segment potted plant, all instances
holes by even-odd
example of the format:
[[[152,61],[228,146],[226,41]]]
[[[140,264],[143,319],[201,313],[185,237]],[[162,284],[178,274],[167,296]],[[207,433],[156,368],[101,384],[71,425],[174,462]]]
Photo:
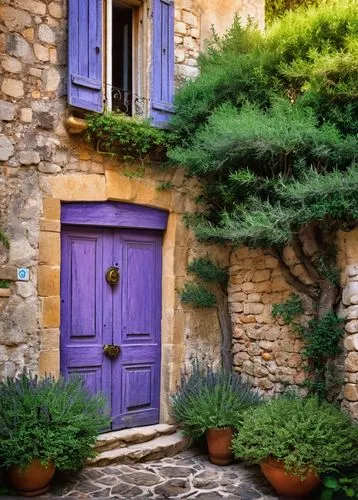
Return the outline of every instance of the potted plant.
[[[101,395],[91,395],[86,389],[81,378],[77,376],[66,380],[62,378],[56,380],[50,376],[41,379],[23,374],[19,378],[6,380],[0,383],[0,467],[6,471],[10,482],[20,495],[27,496],[34,496],[47,490],[56,468],[63,470],[75,470],[81,468],[89,457],[93,456],[93,447],[99,432],[109,424],[109,418],[105,415],[104,408],[105,402]]]
[[[306,496],[320,484],[320,474],[336,471],[341,465],[350,466],[358,463],[358,426],[352,422],[348,416],[336,407],[329,403],[320,401],[315,395],[303,398],[293,395],[287,395],[270,400],[254,410],[249,410],[245,413],[240,433],[233,438],[233,449],[235,457],[243,458],[255,463],[259,463],[264,474],[278,493],[283,495],[298,496]]]
[[[195,361],[189,376],[182,375],[180,386],[177,391],[171,398],[174,417],[182,426],[183,432],[195,440],[206,434],[210,461],[215,464],[226,465],[232,461],[231,443],[234,431],[240,424],[242,412],[249,407],[258,404],[260,400],[259,396],[236,374],[223,371],[215,371],[211,368],[200,368],[199,363]]]

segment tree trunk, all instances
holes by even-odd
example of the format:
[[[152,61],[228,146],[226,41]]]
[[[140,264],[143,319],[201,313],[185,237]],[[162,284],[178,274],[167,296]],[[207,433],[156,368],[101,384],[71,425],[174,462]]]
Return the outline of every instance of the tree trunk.
[[[222,362],[222,366],[225,371],[232,372],[232,329],[231,318],[229,313],[228,304],[228,298],[226,293],[221,288],[216,292],[217,304],[218,318],[221,331],[222,339],[221,348]]]

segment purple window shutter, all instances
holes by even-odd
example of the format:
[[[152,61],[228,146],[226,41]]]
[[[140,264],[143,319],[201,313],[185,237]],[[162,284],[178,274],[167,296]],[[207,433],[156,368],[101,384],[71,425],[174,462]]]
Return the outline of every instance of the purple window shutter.
[[[101,112],[103,108],[102,85],[102,0],[69,0],[69,29],[68,38],[69,42],[68,51],[68,98],[69,104],[84,109],[94,111]]]
[[[165,127],[167,124],[173,111],[174,83],[174,0],[153,0],[153,54],[152,77],[151,102],[151,115],[154,125]]]

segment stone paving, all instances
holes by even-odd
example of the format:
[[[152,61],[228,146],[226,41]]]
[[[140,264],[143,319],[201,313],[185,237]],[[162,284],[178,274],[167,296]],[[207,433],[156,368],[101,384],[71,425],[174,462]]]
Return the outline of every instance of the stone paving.
[[[207,456],[195,449],[191,449],[172,458],[165,458],[161,460],[139,464],[125,465],[115,465],[97,468],[93,467],[85,469],[75,476],[69,477],[57,477],[53,483],[51,492],[39,498],[45,499],[64,498],[94,498],[101,499],[116,498],[120,499],[137,498],[169,499],[174,498],[199,498],[207,500],[214,500],[223,498],[243,500],[260,499],[277,499],[277,496],[261,474],[258,467],[240,463],[235,463],[228,466],[215,466],[209,462]]]

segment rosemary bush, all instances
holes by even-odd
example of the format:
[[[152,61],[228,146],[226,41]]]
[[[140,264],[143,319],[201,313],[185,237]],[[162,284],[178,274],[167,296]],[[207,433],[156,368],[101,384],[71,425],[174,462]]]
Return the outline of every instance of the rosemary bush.
[[[171,397],[174,418],[183,426],[183,432],[194,439],[198,439],[210,428],[231,427],[236,428],[240,426],[242,413],[246,409],[259,403],[260,399],[257,393],[251,390],[248,384],[243,382],[238,374],[221,371],[214,371],[211,367],[201,368],[196,360],[192,367],[192,373],[188,376],[182,375],[180,386],[175,394]]]
[[[315,395],[303,399],[291,394],[270,400],[254,410],[250,409],[245,413],[240,433],[235,436],[233,442],[234,455],[238,458],[243,458],[253,462],[258,463],[271,456],[283,461],[286,470],[298,476],[302,476],[310,468],[315,468],[318,474],[336,471],[341,467],[358,464],[358,425],[351,422],[348,416],[333,405],[320,401]]]
[[[86,389],[80,377],[74,377],[68,380],[61,378],[57,380],[51,377],[41,379],[23,374],[17,379],[8,379],[0,383],[0,467],[7,468],[13,466],[26,467],[35,457],[43,462],[53,461],[57,468],[63,470],[73,470],[81,468],[89,457],[95,455],[92,448],[101,429],[109,425],[109,420],[104,411],[105,404],[103,396],[90,394]]]

